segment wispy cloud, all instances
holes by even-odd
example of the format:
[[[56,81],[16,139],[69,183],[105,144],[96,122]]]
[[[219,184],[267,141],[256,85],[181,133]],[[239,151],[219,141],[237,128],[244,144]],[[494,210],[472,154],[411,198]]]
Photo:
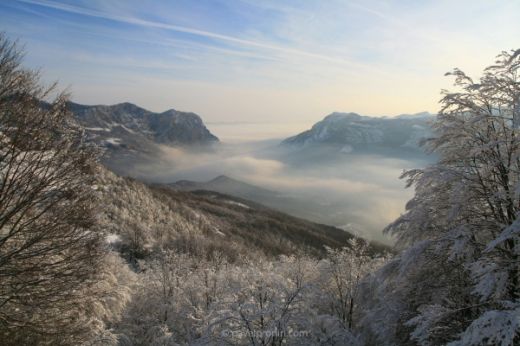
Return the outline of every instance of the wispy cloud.
[[[372,115],[387,115],[436,110],[439,90],[450,85],[443,73],[456,66],[474,74],[479,73],[501,50],[515,48],[520,31],[515,15],[520,11],[520,2],[492,2],[481,0],[402,2],[343,0],[320,1],[235,0],[161,1],[145,2],[134,0],[115,2],[96,0],[19,0],[0,3],[0,20],[3,30],[27,42],[29,66],[44,67],[49,80],[58,79],[72,87],[77,101],[88,103],[132,101],[156,110],[174,107],[199,112],[212,121],[242,121],[311,122],[332,111],[352,111]]]
[[[120,16],[113,14],[105,13],[75,6],[50,1],[22,0],[17,0],[21,2],[55,9],[72,13],[93,17],[106,19],[128,24],[161,29],[190,34],[207,38],[219,40],[247,46],[257,47],[316,59],[327,62],[331,62],[339,64],[345,64],[354,67],[363,65],[344,58],[335,58],[311,52],[303,51],[279,46],[267,43],[249,40],[207,31],[170,24],[146,20],[132,17]]]

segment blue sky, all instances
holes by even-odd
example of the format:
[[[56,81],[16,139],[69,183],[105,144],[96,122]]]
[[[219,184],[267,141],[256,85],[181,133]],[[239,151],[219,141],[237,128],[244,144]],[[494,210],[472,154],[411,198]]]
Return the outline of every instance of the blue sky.
[[[518,48],[520,33],[520,1],[411,1],[346,1],[333,0],[301,1],[251,0],[229,1],[98,1],[7,0],[0,2],[0,29],[25,44],[27,66],[42,67],[46,81],[59,80],[61,87],[69,87],[75,101],[90,104],[108,104],[129,101],[155,111],[172,108],[197,112],[207,121],[310,123],[333,111],[350,111],[371,115],[391,115],[437,110],[440,89],[451,87],[451,81],[444,73],[456,66],[476,75],[501,51]]]

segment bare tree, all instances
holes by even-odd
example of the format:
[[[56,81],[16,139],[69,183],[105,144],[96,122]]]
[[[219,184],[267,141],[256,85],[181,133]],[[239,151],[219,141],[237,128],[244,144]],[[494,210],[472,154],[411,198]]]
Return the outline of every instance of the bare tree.
[[[95,152],[83,143],[81,130],[76,126],[70,113],[67,109],[67,95],[60,93],[49,103],[42,102],[55,93],[55,85],[47,88],[41,86],[38,72],[25,69],[21,66],[23,54],[16,42],[10,41],[4,34],[0,34],[0,344],[70,344],[78,342],[89,328],[87,308],[84,304],[89,286],[94,283],[100,257],[99,234],[95,229],[94,193],[91,186],[95,164]]]

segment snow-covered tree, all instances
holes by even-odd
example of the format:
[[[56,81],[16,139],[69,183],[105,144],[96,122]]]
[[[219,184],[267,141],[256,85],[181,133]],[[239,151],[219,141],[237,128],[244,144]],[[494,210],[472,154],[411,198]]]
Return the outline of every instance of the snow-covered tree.
[[[502,53],[495,64],[487,68],[479,81],[475,81],[458,69],[449,74],[455,76],[455,85],[460,89],[454,92],[443,91],[442,108],[433,124],[435,137],[427,141],[428,147],[440,157],[437,163],[424,169],[410,170],[403,175],[416,190],[414,198],[408,203],[406,213],[388,227],[386,231],[396,236],[398,244],[404,251],[384,268],[372,280],[373,290],[366,316],[384,316],[370,328],[372,334],[381,342],[406,344],[416,342],[422,345],[450,344],[455,345],[511,345],[520,342],[520,326],[518,310],[520,306],[520,230],[518,218],[520,210],[520,142],[519,138],[520,76],[520,50]],[[385,315],[396,328],[382,333]]]
[[[290,333],[298,331],[302,325],[300,320],[302,316],[301,311],[304,307],[302,291],[306,288],[306,283],[301,271],[292,272],[293,276],[285,276],[283,268],[287,266],[293,267],[294,262],[290,259],[280,262],[260,261],[241,267],[237,267],[230,271],[228,277],[228,288],[211,324],[213,336],[232,344],[271,345],[284,345],[290,337]]]
[[[113,331],[105,334],[140,345],[158,344],[243,345],[361,345],[357,332],[357,318],[361,305],[357,288],[360,281],[381,260],[368,257],[364,242],[354,241],[349,246],[339,250],[329,250],[329,256],[321,260],[304,256],[282,256],[276,259],[260,257],[254,259],[244,258],[238,263],[228,263],[224,256],[216,254],[208,260],[187,254],[167,250],[156,254],[154,259],[140,262],[139,266],[142,272],[137,275],[138,284],[135,292],[126,307],[120,322],[112,323]]]
[[[341,322],[345,328],[352,329],[354,326],[354,315],[357,311],[359,302],[358,288],[362,279],[375,268],[376,262],[369,254],[368,243],[359,239],[352,239],[348,247],[341,249],[327,249],[328,253],[326,260],[321,261],[319,270],[321,274],[320,282],[321,305],[328,307],[328,313],[337,317]]]

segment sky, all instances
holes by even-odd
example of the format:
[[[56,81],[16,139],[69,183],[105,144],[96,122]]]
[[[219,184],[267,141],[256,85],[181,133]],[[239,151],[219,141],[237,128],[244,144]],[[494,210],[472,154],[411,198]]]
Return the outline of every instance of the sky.
[[[0,2],[0,29],[25,45],[27,66],[42,69],[45,81],[57,81],[71,92],[74,101],[87,104],[111,104],[128,101],[154,111],[172,109],[196,112],[208,123],[253,123],[308,124],[319,120],[333,111],[354,112],[366,115],[385,116],[426,111],[437,112],[441,89],[449,89],[453,81],[443,74],[458,67],[477,77],[484,67],[490,65],[500,51],[518,48],[520,1],[450,0],[357,1],[339,0],[238,0],[104,1],[5,0]]]

